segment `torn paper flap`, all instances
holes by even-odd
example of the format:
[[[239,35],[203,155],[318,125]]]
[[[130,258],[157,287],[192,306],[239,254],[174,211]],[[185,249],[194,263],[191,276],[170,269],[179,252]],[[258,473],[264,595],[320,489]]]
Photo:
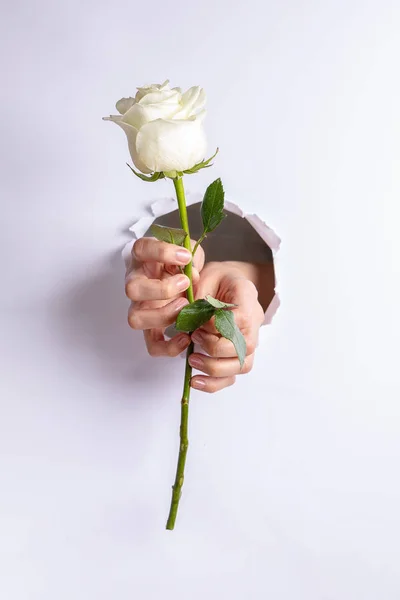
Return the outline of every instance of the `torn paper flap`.
[[[276,265],[276,253],[279,249],[280,239],[274,231],[256,214],[247,214],[234,202],[226,199],[224,207],[228,215],[216,231],[209,234],[202,244],[206,257],[206,262],[215,261],[239,261],[259,263],[273,263],[275,278],[275,292],[265,314],[264,324],[269,324],[277,311],[280,303],[277,288]],[[129,229],[136,239],[149,234],[149,229],[153,221],[168,227],[180,227],[180,222],[176,199],[172,197],[164,197],[153,202],[150,207],[153,217],[146,215],[134,223]],[[186,201],[192,239],[198,239],[202,232],[202,225],[199,207],[202,200],[202,195],[198,193],[187,193]],[[122,252],[127,267],[129,263],[134,239],[127,243]]]

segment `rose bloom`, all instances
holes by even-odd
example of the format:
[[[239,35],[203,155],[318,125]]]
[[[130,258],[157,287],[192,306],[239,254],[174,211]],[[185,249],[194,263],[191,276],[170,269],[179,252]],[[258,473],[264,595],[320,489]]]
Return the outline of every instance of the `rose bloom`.
[[[206,138],[202,123],[206,112],[204,108],[206,97],[204,90],[198,86],[192,87],[183,94],[180,88],[170,88],[168,80],[162,84],[152,84],[139,88],[135,97],[123,98],[116,103],[116,109],[121,114],[103,118],[117,123],[125,132],[127,136],[130,154],[137,169],[143,173],[181,171],[190,169],[205,158],[206,148]]]

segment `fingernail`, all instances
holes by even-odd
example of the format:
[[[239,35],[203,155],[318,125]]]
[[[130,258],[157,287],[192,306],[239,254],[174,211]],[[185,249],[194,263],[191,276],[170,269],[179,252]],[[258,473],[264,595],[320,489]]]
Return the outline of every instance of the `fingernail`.
[[[196,331],[191,335],[191,338],[193,342],[198,344],[202,344],[204,338],[203,337],[200,332]]]
[[[203,361],[200,357],[194,356],[190,356],[189,360],[189,364],[193,367],[201,370],[203,367]]]
[[[205,388],[206,384],[206,383],[205,379],[196,377],[195,379],[192,379],[191,384],[192,387],[200,390]]]
[[[187,250],[181,249],[176,252],[176,258],[177,262],[178,262],[185,265],[189,263],[192,257],[191,253]]]
[[[178,290],[182,291],[186,290],[189,286],[189,282],[190,284],[188,277],[184,276],[180,276],[176,281],[176,286]]]
[[[174,301],[174,303],[173,308],[177,311],[181,310],[182,308],[188,304],[188,302],[186,298],[182,298],[182,297]]]

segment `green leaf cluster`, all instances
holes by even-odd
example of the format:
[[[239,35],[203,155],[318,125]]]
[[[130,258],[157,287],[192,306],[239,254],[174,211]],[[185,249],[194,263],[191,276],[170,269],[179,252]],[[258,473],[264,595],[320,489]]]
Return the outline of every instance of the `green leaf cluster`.
[[[206,160],[202,161],[191,168],[182,172],[181,175],[186,174],[192,174],[196,173],[202,169],[211,167],[214,164],[210,162],[215,158],[215,157],[219,151],[219,148],[217,148],[216,151],[213,156]]]
[[[130,169],[137,177],[146,182],[154,182],[164,178],[165,176],[163,172],[155,172],[151,175],[145,175],[136,170],[128,163],[126,163],[127,165]]]
[[[227,215],[223,212],[224,206],[224,191],[221,179],[219,178],[208,186],[201,205],[201,215],[203,226],[203,232],[202,236],[204,238],[209,233],[215,230]]]
[[[163,226],[153,223],[150,228],[152,235],[158,240],[173,244],[180,246],[183,246],[186,238],[188,234],[182,229]]]
[[[246,343],[243,335],[235,322],[233,313],[231,311],[236,305],[225,303],[209,295],[204,299],[199,299],[192,303],[185,306],[179,313],[175,326],[178,331],[192,332],[201,327],[212,318],[215,317],[215,326],[221,336],[231,341],[235,348],[241,367],[243,366],[246,354]]]
[[[224,210],[224,190],[221,179],[218,178],[208,186],[203,198],[200,209],[203,227],[203,231],[193,250],[193,255],[194,255],[198,247],[210,232],[214,231],[226,217]]]

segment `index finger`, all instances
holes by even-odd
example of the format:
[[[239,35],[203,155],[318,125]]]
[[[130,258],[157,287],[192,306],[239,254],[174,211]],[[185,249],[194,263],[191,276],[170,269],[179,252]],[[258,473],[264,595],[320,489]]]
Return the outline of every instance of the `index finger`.
[[[186,249],[176,245],[160,241],[154,238],[149,238],[143,237],[135,241],[132,248],[132,254],[133,258],[141,262],[157,262],[170,265],[184,266],[190,263],[192,259],[191,253]]]
[[[150,356],[157,357],[165,356],[166,357],[175,357],[182,353],[190,344],[190,336],[185,333],[179,334],[167,341],[164,336],[163,329],[157,328],[144,330],[144,336],[147,349]]]
[[[197,344],[210,356],[214,358],[227,358],[236,357],[237,355],[234,345],[231,341],[218,335],[206,332],[204,329],[198,329],[191,336],[192,341]],[[254,354],[258,344],[258,330],[255,330],[244,335],[246,346],[246,356],[249,355]]]

